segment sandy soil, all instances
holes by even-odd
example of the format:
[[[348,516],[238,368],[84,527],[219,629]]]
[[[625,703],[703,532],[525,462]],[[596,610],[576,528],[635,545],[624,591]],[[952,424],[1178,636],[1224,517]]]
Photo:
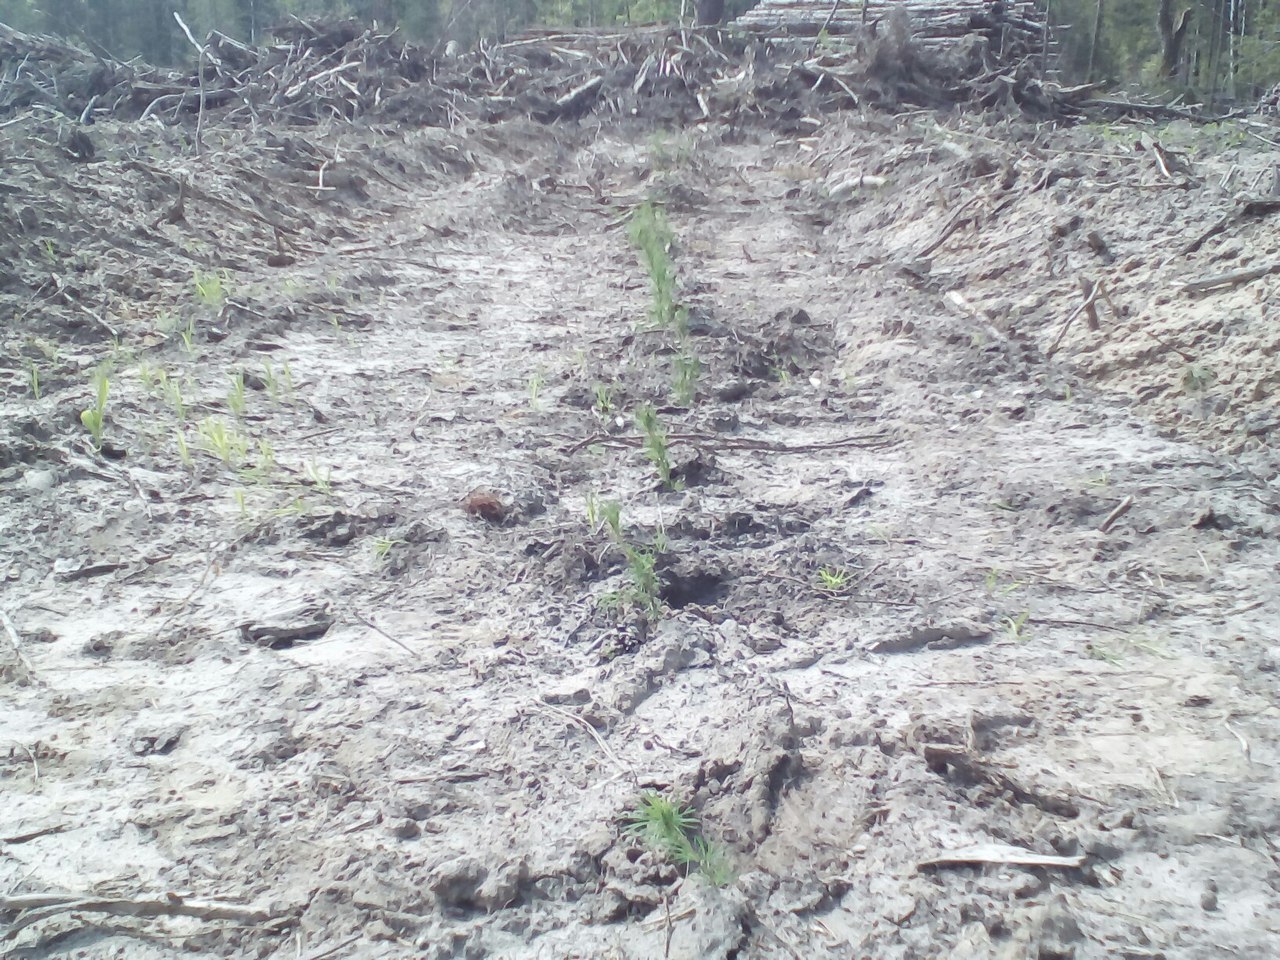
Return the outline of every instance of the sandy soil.
[[[1149,958],[1280,955],[1277,756],[1280,611],[1275,389],[1280,382],[1280,276],[1193,291],[1179,284],[1280,260],[1280,215],[1230,216],[1270,173],[1268,148],[1240,130],[1141,126],[1063,130],[917,115],[829,118],[805,141],[759,129],[667,131],[627,124],[313,135],[366,174],[327,193],[274,176],[278,188],[239,184],[307,227],[282,267],[263,265],[260,225],[199,196],[170,224],[173,190],[133,188],[138,156],[228,197],[254,145],[242,133],[213,131],[207,155],[104,126],[96,164],[61,164],[26,221],[23,265],[8,274],[0,443],[0,608],[5,615],[0,873],[6,954],[17,957]],[[673,400],[673,334],[647,324],[648,288],[626,222],[646,197],[665,205],[699,379],[692,404]],[[623,829],[646,788],[689,804],[734,868],[725,886],[678,868]],[[623,544],[653,551],[663,608],[653,617],[627,602],[627,555],[599,517],[615,501]],[[680,489],[662,490],[632,417],[649,402],[668,431]],[[101,453],[80,423],[102,361],[111,365]],[[1095,332],[1078,308],[1081,278],[1105,284]],[[52,313],[44,274],[83,292]],[[1152,141],[1180,162],[1164,170]]]

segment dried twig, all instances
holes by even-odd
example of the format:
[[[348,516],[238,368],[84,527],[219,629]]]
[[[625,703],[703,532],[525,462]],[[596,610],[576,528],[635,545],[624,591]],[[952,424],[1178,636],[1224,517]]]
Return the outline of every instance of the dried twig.
[[[0,610],[0,624],[3,628],[4,633],[9,642],[21,668],[25,671],[26,677],[34,682],[40,682],[31,663],[26,657],[21,647],[21,639],[12,621],[4,610]]]
[[[9,941],[27,927],[62,913],[72,912],[103,913],[120,916],[148,917],[169,916],[183,916],[206,920],[229,920],[245,923],[263,923],[288,919],[286,914],[276,914],[265,908],[208,901],[189,900],[172,893],[162,898],[132,897],[99,897],[89,894],[65,893],[46,893],[0,897],[0,912],[18,912],[18,916],[0,938]]]
[[[1066,319],[1054,340],[1045,352],[1045,360],[1051,358],[1056,351],[1075,319],[1082,313],[1088,313],[1091,318],[1093,324],[1097,324],[1096,310],[1094,305],[1102,290],[1103,286],[1100,282],[1090,282],[1087,294],[1084,300]]]
[[[1099,527],[1100,533],[1108,533],[1118,520],[1122,518],[1133,506],[1136,500],[1131,496],[1127,496],[1110,512]]]

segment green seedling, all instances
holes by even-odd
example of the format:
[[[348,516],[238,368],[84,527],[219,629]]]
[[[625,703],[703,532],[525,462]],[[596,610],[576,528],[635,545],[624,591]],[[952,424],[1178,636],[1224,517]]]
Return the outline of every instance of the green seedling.
[[[226,399],[227,405],[232,414],[238,418],[243,418],[246,410],[247,402],[245,378],[241,370],[229,376],[231,384]]]
[[[170,378],[162,372],[161,387],[166,400],[172,408],[179,425],[185,425],[187,418],[188,407],[184,397],[181,383],[175,379]]]
[[[381,563],[385,563],[394,547],[403,543],[406,541],[382,537],[378,537],[373,540],[372,550],[373,556],[376,562]]]
[[[305,466],[305,474],[307,479],[315,488],[319,492],[325,496],[331,496],[333,492],[331,476],[331,469],[327,467],[321,468],[313,461],[309,461]]]
[[[540,396],[542,388],[545,384],[545,376],[541,373],[537,373],[529,378],[528,385],[528,390],[530,409],[537,410],[541,409]]]
[[[82,424],[92,437],[94,450],[101,450],[105,423],[106,410],[109,393],[109,376],[105,370],[100,370],[95,377],[95,396],[94,405],[81,411],[80,418]]]
[[[594,388],[595,398],[595,410],[603,417],[608,417],[614,412],[615,406],[614,394],[612,388],[604,384],[596,384]]]
[[[39,368],[34,361],[28,359],[27,363],[28,383],[29,390],[33,398],[38,401],[42,398],[42,386]]]
[[[690,353],[686,344],[676,356],[673,362],[673,396],[677,403],[686,407],[692,406],[696,395],[697,383],[701,369],[701,365],[698,359]]]
[[[1194,396],[1202,395],[1216,382],[1216,376],[1212,371],[1201,365],[1191,364],[1184,371],[1181,378],[1181,388],[1188,394]]]
[[[276,462],[273,445],[266,438],[258,438],[257,443],[257,452],[254,466],[250,469],[243,470],[241,474],[244,478],[260,482],[264,481],[270,477],[276,466]]]
[[[299,496],[293,499],[289,504],[271,511],[270,516],[277,519],[296,516],[305,516],[309,512],[309,508],[303,497]]]
[[[609,532],[610,538],[616,543],[621,542],[622,538],[621,517],[621,504],[617,501],[610,500],[600,504],[599,512],[606,528]]]
[[[58,261],[58,255],[53,239],[46,239],[41,243],[42,252],[46,260],[55,265]]]
[[[1006,641],[1019,643],[1027,640],[1026,626],[1030,612],[1025,610],[1015,616],[1005,616],[1001,621]]]
[[[839,594],[845,592],[851,586],[851,577],[849,571],[842,567],[822,567],[817,574],[820,591],[829,594]]]
[[[224,275],[213,272],[205,272],[198,269],[193,273],[193,282],[196,298],[199,303],[214,310],[221,310],[226,300],[226,287]]]
[[[1000,596],[1006,596],[1026,586],[1026,581],[1012,580],[1004,584],[1005,571],[997,567],[992,567],[987,573],[985,580],[986,589],[989,594]]]
[[[656,572],[656,554],[651,551],[627,546],[625,549],[631,586],[627,592],[627,598],[634,606],[650,616],[656,616],[660,610],[659,584]]]
[[[184,350],[189,356],[194,355],[195,350],[194,345],[194,334],[195,332],[194,319],[189,319],[187,323],[180,332],[180,337],[182,341]]]
[[[238,510],[242,518],[247,518],[248,514],[246,491],[242,488],[236,488],[233,492],[233,498],[237,504]]]
[[[229,466],[243,461],[248,452],[249,443],[248,438],[237,432],[234,428],[228,429],[224,420],[210,418],[201,422],[198,429],[201,441],[207,451]]]
[[[286,398],[292,396],[292,375],[287,361],[283,364],[281,369],[277,371],[273,364],[265,360],[262,365],[262,380],[268,395],[273,402],[279,402]]]
[[[679,308],[676,302],[676,275],[669,250],[675,238],[662,210],[647,202],[637,208],[630,220],[629,237],[649,275],[651,300],[650,319],[654,327],[671,329],[681,334],[687,330],[687,314]]]
[[[588,493],[586,500],[586,512],[589,529],[593,535],[597,533],[602,529],[608,529],[610,537],[614,542],[621,542],[621,505],[616,501],[600,501],[595,493]]]
[[[642,796],[636,808],[626,816],[625,835],[641,840],[657,852],[674,863],[687,869],[697,868],[706,880],[716,886],[726,886],[734,880],[734,873],[727,850],[721,846],[710,842],[698,834],[698,822],[691,807],[682,807],[654,791],[647,791]]]
[[[176,445],[178,454],[181,461],[185,467],[190,468],[193,466],[193,460],[187,439],[183,431],[180,428],[176,433]]]
[[[1088,476],[1084,480],[1085,487],[1094,487],[1101,488],[1110,486],[1111,482],[1111,478],[1109,470],[1104,469]]]
[[[675,489],[669,453],[669,447],[666,430],[659,420],[652,405],[645,404],[638,409],[635,415],[636,423],[644,437],[643,450],[645,455],[657,472],[663,488],[669,490]]]

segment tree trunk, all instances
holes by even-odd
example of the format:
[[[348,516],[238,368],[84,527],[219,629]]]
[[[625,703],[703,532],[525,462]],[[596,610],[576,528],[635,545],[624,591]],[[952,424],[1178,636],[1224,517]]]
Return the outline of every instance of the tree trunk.
[[[1105,0],[1097,0],[1093,30],[1089,53],[1088,65],[1086,75],[1087,80],[1093,80],[1098,51],[1101,41],[1105,10]]]
[[[724,16],[725,0],[695,0],[695,24],[701,26],[709,26],[719,24]]]
[[[1192,8],[1184,9],[1175,27],[1173,13],[1173,0],[1159,0],[1157,19],[1158,28],[1161,40],[1161,77],[1172,78],[1178,73],[1183,46],[1192,15]]]

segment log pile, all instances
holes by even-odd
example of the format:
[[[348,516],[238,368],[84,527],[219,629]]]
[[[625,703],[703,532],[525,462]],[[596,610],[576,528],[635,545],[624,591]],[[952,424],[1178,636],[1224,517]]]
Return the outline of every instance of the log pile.
[[[905,16],[915,39],[922,48],[935,49],[952,45],[968,36],[977,35],[987,39],[994,54],[1003,61],[1043,53],[1048,36],[1045,13],[1039,0],[836,0],[765,0],[734,21],[736,25],[752,31],[772,35],[786,34],[811,37],[824,33],[829,36],[855,36],[875,33],[893,16]]]

